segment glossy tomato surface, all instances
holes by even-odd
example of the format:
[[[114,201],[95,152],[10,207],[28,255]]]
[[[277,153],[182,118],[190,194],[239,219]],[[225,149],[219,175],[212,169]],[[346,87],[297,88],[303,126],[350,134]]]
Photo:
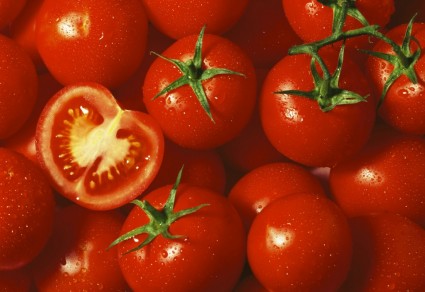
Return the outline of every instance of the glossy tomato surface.
[[[272,291],[335,291],[341,286],[347,275],[350,267],[352,252],[352,241],[350,229],[346,218],[341,209],[326,197],[309,193],[298,193],[281,198],[274,201],[266,207],[257,215],[252,224],[248,235],[247,248],[248,261],[254,275],[263,286]]]
[[[128,287],[121,273],[115,248],[107,249],[109,244],[119,233],[124,217],[118,210],[104,211],[91,211],[74,204],[61,209],[56,213],[53,233],[48,243],[43,251],[31,265],[32,274],[38,291],[127,291]]]
[[[166,136],[175,143],[181,146],[194,149],[206,149],[218,147],[229,141],[239,133],[249,121],[255,106],[256,98],[256,76],[252,62],[240,48],[230,41],[217,35],[205,34],[203,37],[201,53],[202,57],[201,68],[202,72],[212,68],[223,68],[243,74],[244,76],[233,74],[220,74],[201,81],[211,113],[212,119],[208,115],[201,105],[192,88],[188,85],[184,85],[158,97],[153,98],[167,86],[183,76],[181,71],[172,63],[161,58],[157,58],[150,67],[146,75],[143,86],[143,100],[149,113],[157,119]],[[163,52],[162,56],[188,63],[194,56],[195,45],[198,39],[197,34],[179,39]]]
[[[243,13],[248,3],[248,0],[235,0],[231,1],[225,0],[205,0],[201,2],[192,0],[179,1],[173,0],[141,0],[145,8],[150,22],[160,31],[166,35],[174,39],[178,39],[193,34],[197,34],[205,24],[207,27],[207,32],[217,34],[221,34],[231,28],[239,19]]]
[[[49,100],[40,117],[36,132],[36,144],[39,161],[55,187],[63,196],[82,206],[92,209],[112,209],[124,205],[138,196],[147,188],[156,175],[162,160],[164,148],[162,132],[155,120],[147,114],[141,112],[124,110],[119,107],[111,93],[104,87],[96,83],[86,83],[65,87]]]
[[[9,270],[21,268],[29,263],[38,255],[45,245],[51,233],[53,222],[55,203],[52,190],[46,177],[41,170],[35,163],[18,153],[6,148],[0,148],[0,270]]]
[[[160,290],[171,291],[231,291],[238,281],[245,263],[246,237],[240,217],[226,197],[206,188],[195,187],[187,184],[180,184],[177,190],[174,208],[175,212],[205,204],[208,204],[195,212],[182,217],[170,225],[169,233],[173,235],[181,235],[181,237],[172,239],[159,235],[147,245],[135,251],[125,254],[129,250],[138,246],[147,238],[147,234],[137,235],[119,244],[118,248],[120,265],[125,278],[134,291],[156,291]],[[149,219],[142,209],[136,206],[129,214],[122,228],[122,234],[148,223]],[[154,208],[162,209],[170,193],[171,186],[165,186],[155,190],[144,197]]]
[[[145,53],[147,37],[147,19],[142,5],[139,0],[81,0],[75,1],[59,0],[45,0],[38,12],[36,27],[36,38],[37,48],[47,68],[58,81],[65,85],[77,82],[97,82],[107,87],[115,87],[121,84],[133,74],[141,63]]]

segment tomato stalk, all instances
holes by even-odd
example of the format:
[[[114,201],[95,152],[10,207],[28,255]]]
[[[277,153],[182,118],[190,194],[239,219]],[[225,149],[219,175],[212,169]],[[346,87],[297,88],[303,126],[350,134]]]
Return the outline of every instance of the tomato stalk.
[[[202,66],[203,62],[202,53],[202,43],[205,30],[205,26],[203,26],[197,40],[193,58],[184,62],[180,60],[168,58],[157,53],[153,52],[152,53],[165,60],[173,64],[180,70],[183,75],[179,78],[171,83],[154,96],[153,100],[175,89],[185,85],[189,85],[195,94],[202,107],[211,120],[213,122],[214,122],[207,96],[201,82],[212,78],[217,75],[227,75],[225,74],[237,75],[245,77],[244,74],[224,68],[213,68],[203,69]]]
[[[159,210],[154,207],[146,200],[134,200],[131,202],[142,209],[149,218],[149,223],[146,224],[132,230],[120,236],[109,245],[108,249],[122,242],[142,234],[147,234],[147,238],[137,246],[124,253],[125,254],[138,250],[147,245],[158,236],[161,235],[166,238],[171,239],[175,239],[184,237],[184,235],[174,235],[169,232],[169,228],[173,222],[187,215],[191,214],[208,205],[209,204],[203,204],[176,212],[174,212],[174,207],[177,190],[180,183],[183,170],[182,166],[178,174],[175,182],[170,192],[170,194],[162,210]]]

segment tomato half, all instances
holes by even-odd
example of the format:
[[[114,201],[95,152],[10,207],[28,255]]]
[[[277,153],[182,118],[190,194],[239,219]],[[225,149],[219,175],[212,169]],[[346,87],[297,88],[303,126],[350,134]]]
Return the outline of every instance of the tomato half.
[[[65,87],[50,99],[40,116],[36,132],[36,147],[40,162],[56,189],[64,196],[80,205],[92,209],[111,209],[121,206],[135,198],[145,190],[156,176],[163,157],[164,145],[162,133],[158,125],[154,119],[145,113],[134,111],[122,110],[118,105],[112,94],[104,87],[95,83],[87,83]]]

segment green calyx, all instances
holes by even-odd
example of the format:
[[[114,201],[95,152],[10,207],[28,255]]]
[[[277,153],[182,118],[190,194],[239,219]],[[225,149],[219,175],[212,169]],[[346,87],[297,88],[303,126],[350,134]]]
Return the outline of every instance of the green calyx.
[[[155,209],[150,203],[145,200],[141,201],[139,200],[135,200],[131,202],[141,208],[145,212],[149,219],[149,223],[134,229],[124,234],[119,237],[109,245],[108,249],[122,242],[142,234],[147,234],[146,239],[137,246],[124,253],[125,254],[138,250],[149,244],[154,239],[158,236],[161,235],[166,238],[171,239],[176,239],[184,237],[184,235],[174,235],[169,232],[169,228],[173,222],[187,215],[191,214],[208,205],[209,204],[203,204],[176,212],[174,212],[174,207],[177,190],[180,183],[183,170],[183,167],[182,167],[173,186],[169,196],[162,210]]]
[[[172,63],[180,70],[183,75],[156,94],[152,99],[155,99],[164,94],[185,85],[189,85],[195,94],[202,107],[211,120],[213,122],[214,122],[209,103],[204,89],[202,85],[202,82],[211,78],[217,75],[229,74],[234,75],[245,76],[244,74],[224,68],[213,68],[203,69],[202,66],[203,62],[202,55],[202,46],[205,29],[204,25],[199,35],[196,44],[193,58],[184,62],[180,60],[167,58],[152,51],[152,53],[165,60]]]
[[[391,86],[400,76],[405,75],[414,85],[418,82],[416,73],[414,67],[421,55],[420,45],[417,39],[412,36],[412,29],[414,21],[415,15],[409,22],[401,45],[396,45],[392,40],[384,39],[393,47],[394,54],[389,54],[373,51],[362,51],[368,54],[382,59],[392,64],[393,66],[393,70],[386,81],[383,88],[380,99],[380,103],[381,105],[388,91]],[[412,41],[418,44],[418,48],[412,53],[410,47]]]
[[[360,102],[364,102],[368,99],[354,92],[339,88],[339,80],[343,63],[344,49],[343,45],[339,54],[337,67],[334,73],[330,74],[323,61],[317,54],[313,54],[311,61],[310,68],[313,78],[314,84],[314,88],[310,91],[290,90],[278,91],[277,94],[292,94],[309,98],[317,101],[322,111],[327,112],[339,105],[343,105],[354,104]],[[322,78],[316,68],[316,60],[323,71],[323,76]]]

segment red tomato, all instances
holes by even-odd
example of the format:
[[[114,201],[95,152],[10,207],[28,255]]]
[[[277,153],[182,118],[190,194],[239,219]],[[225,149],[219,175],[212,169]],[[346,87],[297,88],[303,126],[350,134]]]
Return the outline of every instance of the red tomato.
[[[425,23],[414,23],[412,29],[412,36],[418,40],[422,52],[417,61],[413,64],[412,71],[416,73],[417,83],[413,82],[404,74],[397,78],[388,89],[379,108],[379,116],[387,123],[396,129],[402,132],[421,135],[425,134],[425,104],[422,102],[425,97],[425,55],[423,51],[425,48]],[[402,69],[404,68],[397,68],[391,63],[383,59],[372,56],[368,60],[366,66],[369,78],[374,88],[379,94],[383,93],[384,86],[394,70]],[[394,28],[385,35],[399,45],[402,45],[407,27],[407,23]],[[380,39],[373,48],[373,51],[388,54],[394,56],[395,54],[392,47],[386,42]],[[408,54],[412,54],[418,49],[418,45],[415,41],[411,41]]]
[[[240,178],[233,186],[228,195],[229,199],[233,204],[241,216],[248,231],[256,215],[262,211],[268,204],[281,197],[296,193],[304,192],[308,192],[325,195],[325,192],[319,180],[306,169],[296,164],[288,162],[274,163],[266,164],[252,170]]]
[[[23,9],[26,4],[27,0],[2,0],[0,3],[0,29],[4,29],[8,25],[18,16]]]
[[[48,175],[53,185],[62,195],[80,205],[90,209],[102,210],[116,208],[129,202],[141,194],[153,180],[157,173],[161,163],[163,154],[163,137],[159,126],[154,119],[145,113],[121,109],[112,95],[106,88],[96,83],[84,83],[65,87],[53,96],[49,101],[41,114],[36,131],[36,145],[40,163]]]
[[[34,65],[26,52],[13,40],[5,36],[0,34],[0,124],[0,139],[5,139],[18,131],[29,117],[36,103],[38,86],[37,81],[37,74]]]
[[[246,237],[240,217],[227,198],[211,190],[181,183],[177,190],[173,212],[179,212],[183,210],[207,204],[193,213],[186,215],[171,223],[165,223],[158,228],[166,227],[171,236],[182,236],[175,238],[167,238],[160,234],[144,247],[128,253],[123,254],[140,245],[147,238],[146,234],[137,235],[119,244],[119,261],[123,274],[133,291],[231,291],[236,284],[242,272],[245,263]],[[161,212],[159,216],[168,221],[169,216],[163,211],[172,186],[164,186],[148,194],[144,199]],[[122,228],[122,234],[149,223],[149,219],[145,212],[139,207],[135,207],[128,216]]]
[[[190,0],[181,1],[171,0],[141,0],[146,10],[149,20],[158,30],[172,38],[177,39],[193,34],[197,34],[205,24],[207,27],[207,32],[215,34],[220,34],[226,31],[234,25],[239,19],[243,13],[248,3],[248,0],[203,0],[202,2]]]
[[[63,87],[48,73],[38,75],[38,97],[34,108],[30,116],[25,123],[19,130],[19,131],[3,141],[3,146],[21,153],[38,164],[38,161],[36,153],[35,136],[37,122],[40,114],[48,100],[58,91]]]
[[[183,148],[166,139],[164,150],[164,155],[160,170],[149,188],[150,191],[162,186],[172,184],[175,180],[175,173],[177,173],[183,165],[185,170],[182,177],[181,182],[188,183],[195,186],[204,187],[208,188],[222,194],[225,192],[226,178],[225,166],[219,154],[214,149],[208,150],[196,150]]]
[[[349,292],[362,291],[425,291],[425,232],[423,228],[403,216],[391,213],[382,213],[380,214],[368,215],[354,218],[350,220],[351,229],[353,236],[353,262],[348,276],[341,290]]]
[[[224,36],[237,44],[244,49],[256,66],[268,68],[273,65],[285,55],[290,47],[294,45],[302,42],[292,29],[288,22],[286,17],[283,12],[281,0],[249,0],[248,5],[244,13],[235,26],[230,29]]]
[[[272,291],[335,291],[342,284],[348,273],[351,261],[352,249],[352,240],[350,230],[345,216],[338,206],[326,197],[309,193],[299,193],[283,197],[274,201],[265,208],[254,220],[248,235],[247,248],[248,261],[254,275],[265,288]]]
[[[7,270],[16,269],[24,266],[34,259],[42,249],[50,236],[52,227],[55,203],[52,190],[47,179],[37,165],[19,153],[4,148],[0,148],[0,263],[0,270]]]
[[[59,0],[45,0],[37,15],[36,34],[36,41],[38,50],[46,66],[53,76],[61,83],[65,85],[81,82],[97,82],[109,88],[118,86],[130,77],[137,69],[141,63],[145,53],[147,37],[147,19],[142,5],[139,0],[79,0],[75,1]]]
[[[251,61],[238,46],[224,38],[211,34],[201,35],[193,35],[179,39],[163,52],[164,57],[186,63],[188,73],[184,75],[176,65],[169,61],[162,58],[157,58],[150,67],[145,78],[143,88],[143,99],[149,113],[157,119],[166,136],[172,141],[181,146],[189,148],[204,149],[218,147],[234,138],[245,126],[248,122],[254,109],[256,98],[256,78],[254,68]],[[205,93],[205,99],[211,115],[205,109],[192,87],[187,84],[172,90],[155,98],[166,87],[178,79],[193,82]],[[244,74],[244,76],[233,74],[221,74],[208,78],[209,72],[218,68],[225,69]],[[197,55],[196,53],[195,44],[201,46]]]
[[[358,0],[352,2],[305,0],[282,0],[284,11],[289,23],[296,33],[306,42],[311,42],[320,40],[330,36],[332,32],[333,14],[333,8],[329,6],[320,3],[325,2],[332,3],[337,7],[341,7],[341,3],[349,3],[355,6],[370,24],[376,24],[381,27],[385,27],[389,23],[391,16],[394,12],[394,0],[382,0],[378,1],[372,0]],[[346,42],[347,46],[351,46],[359,48],[367,48],[370,44],[370,38],[365,36],[350,39]],[[353,30],[362,27],[362,24],[354,18],[348,15],[343,27],[343,31]]]
[[[26,291],[32,291],[31,288],[32,280],[31,276],[27,270],[28,269],[17,269],[13,270],[5,271],[0,271],[0,291],[4,292],[15,291],[25,292]]]
[[[329,182],[333,197],[346,214],[351,217],[370,214],[384,211],[398,213],[404,215],[425,227],[425,141],[423,137],[400,134],[390,131],[383,131],[378,129],[366,146],[359,153],[340,163],[330,171]]]
[[[263,84],[262,93],[260,100],[260,115],[265,133],[274,147],[285,156],[297,162],[310,166],[332,166],[361,149],[368,139],[375,121],[375,104],[373,96],[369,96],[366,102],[359,102],[354,104],[338,105],[328,111],[323,111],[317,102],[329,102],[339,95],[330,89],[327,93],[320,95],[322,88],[315,88],[310,68],[311,58],[308,54],[286,56],[271,69]],[[364,97],[370,95],[371,91],[367,80],[357,65],[349,60],[349,55],[347,54],[343,64],[339,82],[339,88],[357,93]],[[318,100],[293,94],[279,94],[275,92],[286,90],[293,90],[310,91],[315,89]],[[321,56],[328,67],[335,68],[337,57],[328,51]],[[326,84],[325,80],[321,86]]]
[[[124,219],[121,213],[116,210],[100,212],[84,209],[74,204],[60,210],[56,215],[54,231],[49,242],[38,258],[30,265],[38,291],[128,291],[128,287],[121,273],[115,248],[106,250],[110,242],[118,236]]]

